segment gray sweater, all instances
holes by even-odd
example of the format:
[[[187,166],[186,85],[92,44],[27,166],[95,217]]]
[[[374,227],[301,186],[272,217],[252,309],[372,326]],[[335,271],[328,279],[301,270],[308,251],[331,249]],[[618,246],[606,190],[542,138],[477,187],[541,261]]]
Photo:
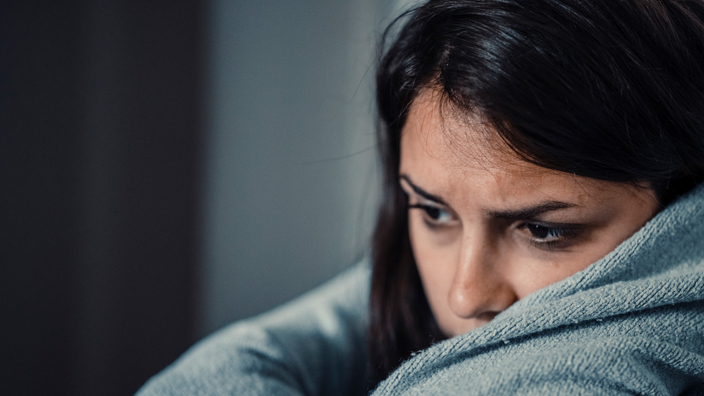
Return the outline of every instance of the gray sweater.
[[[436,344],[408,360],[373,391],[372,395],[474,395],[497,394],[542,395],[679,395],[704,395],[704,185],[668,207],[625,242],[604,258],[571,277],[540,290],[519,301],[482,328]],[[370,272],[369,265],[362,262],[321,287],[267,314],[234,324],[201,341],[143,387],[138,395],[363,395],[371,391],[366,381],[365,331]]]

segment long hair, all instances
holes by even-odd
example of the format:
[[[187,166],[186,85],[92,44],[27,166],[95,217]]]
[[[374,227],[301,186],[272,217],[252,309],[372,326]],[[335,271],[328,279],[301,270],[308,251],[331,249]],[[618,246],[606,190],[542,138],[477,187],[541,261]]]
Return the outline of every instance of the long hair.
[[[467,114],[479,114],[522,159],[538,166],[600,180],[628,183],[649,183],[663,206],[698,183],[704,174],[704,3],[700,0],[432,0],[401,15],[385,33],[377,73],[378,138],[383,170],[383,200],[378,215],[372,250],[373,271],[370,300],[369,361],[376,382],[384,378],[414,352],[444,338],[435,322],[422,287],[409,242],[406,199],[399,186],[400,138],[409,107],[422,88],[438,89],[446,101]],[[398,33],[390,38],[398,25],[403,24]]]

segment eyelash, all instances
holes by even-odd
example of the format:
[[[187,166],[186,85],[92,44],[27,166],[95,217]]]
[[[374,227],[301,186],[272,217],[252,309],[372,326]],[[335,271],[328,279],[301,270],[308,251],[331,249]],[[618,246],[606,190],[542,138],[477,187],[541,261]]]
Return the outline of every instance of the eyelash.
[[[451,215],[448,211],[436,206],[429,205],[423,204],[415,204],[407,206],[410,210],[416,208],[424,211],[424,221],[427,226],[432,229],[440,228],[446,225],[440,221],[433,218],[434,217],[431,213],[431,211],[435,211],[447,213],[450,217]]]
[[[519,229],[525,229],[529,231],[533,237],[528,239],[532,246],[540,249],[552,251],[563,247],[573,239],[579,236],[579,228],[574,225],[565,226],[565,225],[558,226],[550,224],[525,222],[516,227]],[[547,234],[544,238],[535,234],[540,229],[541,233],[546,232]],[[556,238],[552,240],[540,240],[550,238]]]
[[[581,231],[579,225],[571,224],[550,224],[526,221],[518,225],[517,229],[526,229],[533,237],[527,238],[529,243],[534,247],[541,250],[554,251],[568,246],[570,241],[578,237]],[[447,225],[434,219],[430,211],[437,211],[446,213],[451,216],[448,211],[434,205],[420,204],[414,204],[407,206],[410,210],[416,208],[424,211],[424,222],[427,227],[431,229],[438,229]],[[539,231],[548,234],[542,238],[535,233]],[[555,239],[552,240],[543,240],[551,237]]]

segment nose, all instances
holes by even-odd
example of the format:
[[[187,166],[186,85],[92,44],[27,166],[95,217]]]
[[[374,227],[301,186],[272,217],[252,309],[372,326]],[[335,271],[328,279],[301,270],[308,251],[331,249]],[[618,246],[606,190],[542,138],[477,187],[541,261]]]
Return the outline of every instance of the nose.
[[[449,306],[453,313],[459,317],[467,319],[471,318],[488,321],[517,301],[518,297],[507,277],[505,259],[498,250],[485,238],[476,235],[472,237],[464,238],[449,293]]]

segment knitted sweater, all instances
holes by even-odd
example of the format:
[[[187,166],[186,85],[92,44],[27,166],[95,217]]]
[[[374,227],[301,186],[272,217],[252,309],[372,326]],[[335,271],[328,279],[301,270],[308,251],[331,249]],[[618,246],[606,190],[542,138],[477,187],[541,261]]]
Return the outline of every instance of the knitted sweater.
[[[497,394],[542,395],[601,395],[605,394],[670,395],[704,395],[704,185],[669,206],[610,254],[575,275],[540,290],[515,303],[488,324],[469,333],[436,344],[407,360],[371,393],[375,396],[394,395],[474,395]],[[232,325],[198,343],[176,362],[146,384],[138,395],[362,395],[370,391],[365,381],[365,329],[370,270],[368,264],[359,264],[324,286],[268,314]]]

